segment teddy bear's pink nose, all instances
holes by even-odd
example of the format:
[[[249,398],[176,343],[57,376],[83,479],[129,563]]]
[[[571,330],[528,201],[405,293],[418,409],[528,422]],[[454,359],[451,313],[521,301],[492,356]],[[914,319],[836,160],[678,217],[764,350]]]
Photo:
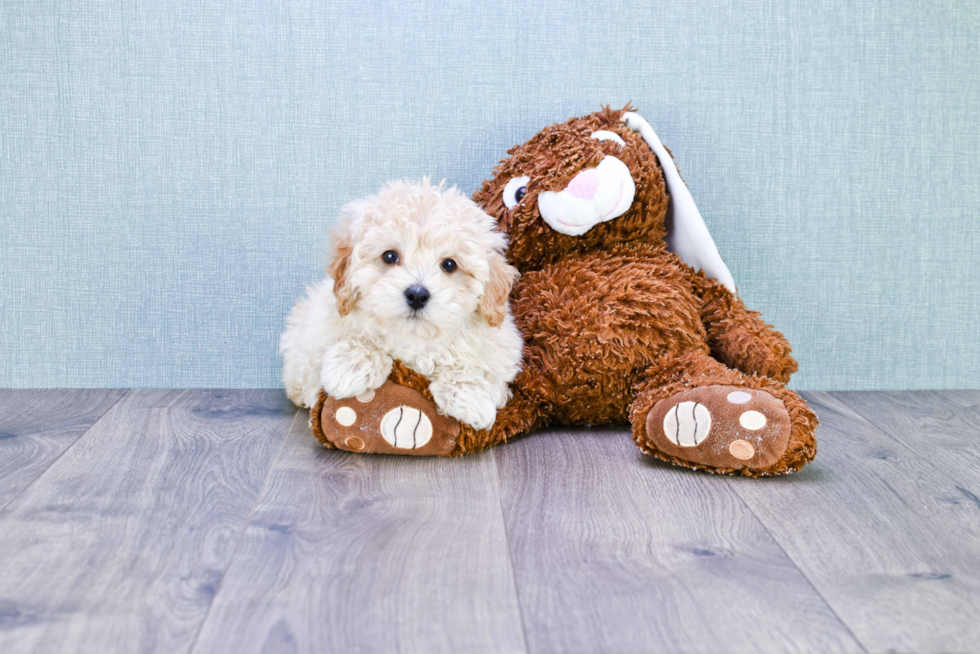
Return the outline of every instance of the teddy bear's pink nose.
[[[596,168],[592,168],[581,172],[573,178],[566,188],[574,197],[586,200],[591,200],[598,190],[600,183],[600,176]]]

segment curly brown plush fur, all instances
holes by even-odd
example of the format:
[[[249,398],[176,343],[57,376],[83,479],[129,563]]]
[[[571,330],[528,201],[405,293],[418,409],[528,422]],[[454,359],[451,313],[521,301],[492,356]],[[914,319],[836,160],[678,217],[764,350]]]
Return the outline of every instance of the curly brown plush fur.
[[[513,396],[490,431],[477,432],[462,424],[451,456],[476,451],[550,424],[566,425],[632,423],[635,444],[646,453],[677,464],[719,473],[761,476],[794,472],[816,456],[816,416],[799,396],[783,386],[797,367],[788,342],[729,290],[686,265],[665,246],[665,221],[669,199],[660,162],[645,141],[621,122],[624,111],[607,109],[545,128],[526,143],[513,148],[473,197],[510,237],[509,259],[523,274],[511,293],[511,310],[525,339],[524,370],[512,384]],[[633,203],[622,216],[596,225],[580,237],[555,232],[541,217],[537,199],[543,191],[561,192],[580,171],[597,166],[608,154],[627,165],[636,187]],[[663,436],[683,424],[699,439],[706,431],[705,410],[712,415],[710,444],[679,448]],[[502,196],[508,180],[524,176],[530,178],[519,204],[508,210]],[[424,378],[398,365],[391,380],[421,392],[430,402]],[[763,414],[761,428],[748,421],[738,424],[741,401],[753,414]],[[590,137],[597,130],[612,131],[624,140],[626,146]],[[671,399],[686,392],[687,403]]]

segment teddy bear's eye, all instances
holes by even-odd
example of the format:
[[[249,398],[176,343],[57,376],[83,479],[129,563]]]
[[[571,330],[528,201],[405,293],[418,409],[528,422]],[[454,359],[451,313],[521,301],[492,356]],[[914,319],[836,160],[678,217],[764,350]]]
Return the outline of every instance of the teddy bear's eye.
[[[385,264],[393,265],[399,262],[399,257],[398,253],[392,250],[387,250],[382,255],[382,259]]]
[[[525,176],[512,178],[506,185],[503,192],[503,200],[507,209],[512,209],[517,206],[525,195],[530,178]]]

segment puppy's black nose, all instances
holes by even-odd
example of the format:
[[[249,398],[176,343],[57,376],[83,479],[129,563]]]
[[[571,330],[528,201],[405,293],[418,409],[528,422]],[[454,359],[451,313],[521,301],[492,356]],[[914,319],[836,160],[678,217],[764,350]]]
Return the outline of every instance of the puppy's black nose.
[[[405,290],[405,295],[408,305],[415,311],[421,310],[426,304],[430,297],[429,291],[424,287],[420,285],[415,285]]]

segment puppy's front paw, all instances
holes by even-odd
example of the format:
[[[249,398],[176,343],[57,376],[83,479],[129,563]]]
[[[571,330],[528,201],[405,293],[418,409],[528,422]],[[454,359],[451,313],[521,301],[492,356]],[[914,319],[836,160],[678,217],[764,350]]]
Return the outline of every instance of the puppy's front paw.
[[[441,413],[465,423],[478,430],[485,430],[493,426],[496,418],[496,403],[492,390],[476,383],[468,382],[445,383],[441,382],[435,382],[429,386],[435,402]]]
[[[364,393],[370,390],[367,376],[364,371],[349,367],[345,369],[335,368],[324,368],[321,381],[324,390],[328,396],[339,399],[350,398]]]
[[[339,399],[354,397],[378,388],[384,383],[391,371],[391,361],[341,342],[326,352],[321,371],[321,383],[327,395]]]

